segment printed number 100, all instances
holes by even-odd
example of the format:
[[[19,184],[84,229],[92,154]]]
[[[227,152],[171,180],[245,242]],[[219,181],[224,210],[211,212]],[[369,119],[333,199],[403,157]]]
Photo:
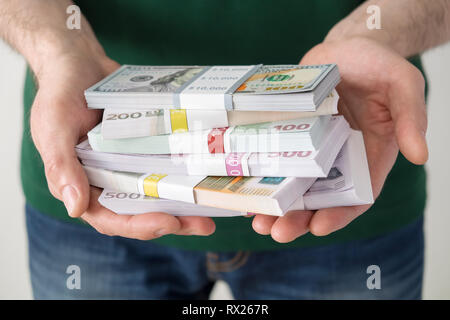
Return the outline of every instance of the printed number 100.
[[[310,124],[301,124],[297,125],[291,124],[287,124],[289,125],[280,125],[274,126],[274,128],[280,131],[290,131],[295,129],[298,130],[305,130],[309,128],[310,126]]]

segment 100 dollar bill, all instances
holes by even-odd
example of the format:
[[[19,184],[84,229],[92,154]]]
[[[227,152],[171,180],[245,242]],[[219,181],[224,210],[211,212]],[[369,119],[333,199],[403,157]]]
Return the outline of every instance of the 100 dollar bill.
[[[108,93],[121,92],[141,93],[142,92],[175,93],[182,88],[208,67],[196,66],[150,66],[124,65],[111,75],[87,90],[87,94],[98,92]],[[236,91],[236,93],[253,93],[257,94],[268,93],[280,93],[299,92],[313,90],[317,85],[331,70],[336,65],[330,64],[324,64],[322,65],[263,65],[258,68],[256,72],[247,79]],[[208,79],[212,82],[220,79]]]
[[[283,65],[217,66],[204,67],[196,66],[141,66],[125,65],[84,92],[89,108],[114,109],[134,108],[143,109],[155,108],[168,109],[174,108],[179,109],[227,110],[288,111],[314,111],[332,90],[339,80],[339,73],[336,65],[331,64],[305,66],[295,65]]]

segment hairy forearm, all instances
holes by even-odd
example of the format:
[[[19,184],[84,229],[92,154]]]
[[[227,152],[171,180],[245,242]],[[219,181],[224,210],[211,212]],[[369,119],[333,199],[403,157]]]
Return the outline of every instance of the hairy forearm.
[[[407,57],[419,53],[450,40],[450,0],[369,0],[364,3],[331,29],[325,40],[330,41],[344,39],[349,37],[360,36],[367,37],[382,43],[392,48],[404,57]],[[367,20],[371,14],[367,12],[367,8],[372,5],[377,5],[380,9],[380,13],[381,29],[369,29],[367,26]]]
[[[71,29],[67,28],[66,21],[69,15],[66,13],[67,7],[74,3],[69,0],[2,0],[0,3],[0,37],[2,38],[26,58],[28,62],[35,73],[39,74],[45,62],[66,55],[75,55],[80,51],[102,54],[103,50],[97,41],[86,19],[81,16],[81,29]]]

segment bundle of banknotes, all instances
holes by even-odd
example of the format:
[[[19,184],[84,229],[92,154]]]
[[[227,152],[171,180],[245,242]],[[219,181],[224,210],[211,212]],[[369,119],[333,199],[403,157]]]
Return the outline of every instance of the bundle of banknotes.
[[[370,178],[362,134],[351,129],[344,117],[337,114],[338,95],[334,88],[340,80],[337,66],[333,64],[307,66],[289,65],[215,66],[138,66],[126,65],[85,91],[88,108],[104,109],[102,122],[88,132],[88,139],[76,146],[77,155],[82,163],[91,185],[105,189],[98,200],[102,205],[119,214],[137,214],[155,211],[163,211],[174,215],[233,216],[254,213],[283,216],[287,211],[367,204],[373,202]]]

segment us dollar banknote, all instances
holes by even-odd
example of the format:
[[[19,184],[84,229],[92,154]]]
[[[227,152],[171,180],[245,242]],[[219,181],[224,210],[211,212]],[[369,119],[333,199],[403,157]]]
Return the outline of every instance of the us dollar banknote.
[[[310,65],[306,66],[302,65],[262,65],[257,72],[248,79],[237,89],[236,93],[270,94],[279,93],[299,92],[313,90],[316,85],[330,72],[334,65],[330,64],[326,64],[322,65]]]
[[[192,66],[136,66],[130,65],[125,67],[119,72],[105,82],[96,87],[93,91],[102,92],[169,92],[167,93],[174,92],[180,87],[187,82],[204,69],[204,67]]]
[[[201,66],[139,66],[130,65],[124,67],[121,71],[96,87],[93,91],[102,92],[174,92],[206,68]],[[313,89],[326,75],[335,65],[329,64],[319,65],[304,66],[298,65],[263,65],[248,79],[237,89],[236,93],[256,93],[260,94],[299,92]]]

